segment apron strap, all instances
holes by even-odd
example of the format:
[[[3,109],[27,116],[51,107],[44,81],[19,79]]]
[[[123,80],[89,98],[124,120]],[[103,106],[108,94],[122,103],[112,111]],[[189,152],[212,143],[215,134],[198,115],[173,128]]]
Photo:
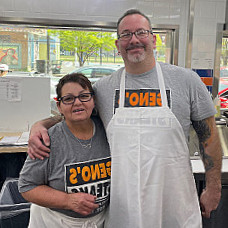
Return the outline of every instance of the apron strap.
[[[163,74],[159,63],[156,60],[156,67],[158,78],[159,87],[161,95],[162,102],[162,106],[164,107],[168,107],[167,96],[165,88],[165,86]]]
[[[124,107],[125,99],[125,74],[126,72],[124,67],[122,74],[121,75],[120,87],[119,102],[119,108],[123,108]]]
[[[158,77],[158,82],[161,95],[162,102],[162,106],[164,107],[168,107],[167,95],[166,94],[165,85],[162,71],[159,63],[157,61],[156,64],[156,69]],[[124,107],[125,99],[125,76],[126,72],[125,71],[125,67],[123,71],[122,70],[120,85],[119,103],[119,108],[123,108]]]

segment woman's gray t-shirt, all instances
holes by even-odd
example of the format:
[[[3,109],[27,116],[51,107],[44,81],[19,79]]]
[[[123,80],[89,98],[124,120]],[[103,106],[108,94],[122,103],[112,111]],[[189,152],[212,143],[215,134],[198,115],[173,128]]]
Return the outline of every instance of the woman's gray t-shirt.
[[[106,208],[109,202],[109,193],[111,169],[110,151],[102,121],[97,117],[92,117],[96,129],[91,144],[91,148],[82,148],[82,147],[76,138],[71,132],[64,121],[57,124],[48,130],[51,144],[49,157],[42,160],[37,159],[35,161],[28,157],[20,174],[19,181],[19,191],[24,192],[28,191],[40,185],[47,185],[57,190],[69,193],[86,192],[97,196],[97,201],[101,206],[92,214],[87,217],[92,216],[100,212]],[[84,217],[74,211],[53,209],[72,217]],[[89,144],[91,140],[81,140],[81,144]]]

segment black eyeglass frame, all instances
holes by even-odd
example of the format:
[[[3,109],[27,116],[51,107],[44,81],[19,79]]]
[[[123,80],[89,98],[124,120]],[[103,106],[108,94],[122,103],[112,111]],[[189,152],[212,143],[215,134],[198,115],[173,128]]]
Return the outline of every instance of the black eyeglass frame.
[[[78,98],[80,102],[87,102],[91,100],[94,94],[94,92],[90,92],[90,93],[83,93],[77,96],[71,95],[67,95],[59,98],[57,101],[61,102],[61,100],[63,104],[68,105],[72,105],[75,101],[77,98]],[[63,99],[66,97],[70,97],[69,96],[73,97],[73,101],[69,103],[64,103]],[[82,97],[84,95],[88,95],[89,94],[91,95],[89,99],[85,101],[83,101],[79,98]]]
[[[120,34],[117,36],[118,40],[121,40],[121,38],[124,38],[120,35],[129,34],[130,34],[130,37],[126,39],[122,39],[124,40],[128,40],[132,39],[133,35],[137,36],[136,37],[136,38],[141,39],[147,38],[149,35],[150,34],[154,35],[153,34],[152,28],[151,30],[147,30],[141,29],[139,30],[138,30],[134,32],[127,32]],[[147,32],[147,36],[146,36],[142,38],[138,37],[137,33],[141,31],[146,31]]]

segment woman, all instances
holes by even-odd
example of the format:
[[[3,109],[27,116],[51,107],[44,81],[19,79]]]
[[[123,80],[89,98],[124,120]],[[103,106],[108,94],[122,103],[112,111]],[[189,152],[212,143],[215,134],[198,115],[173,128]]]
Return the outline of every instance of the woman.
[[[60,113],[64,116],[64,120],[48,130],[51,142],[50,147],[51,152],[49,158],[45,158],[45,161],[37,160],[27,159],[20,174],[19,183],[19,190],[25,199],[32,202],[29,227],[95,227],[99,228],[103,227],[105,210],[108,205],[109,199],[110,171],[111,167],[110,152],[102,123],[98,117],[91,116],[94,106],[94,93],[90,82],[84,75],[75,73],[64,76],[59,82],[56,89],[57,95],[57,106]]]

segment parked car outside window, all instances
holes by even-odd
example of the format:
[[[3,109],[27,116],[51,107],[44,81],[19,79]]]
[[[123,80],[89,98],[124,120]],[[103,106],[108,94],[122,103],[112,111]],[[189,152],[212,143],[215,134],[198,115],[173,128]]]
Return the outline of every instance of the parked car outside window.
[[[85,75],[91,82],[93,84],[101,78],[101,77],[110,75],[115,71],[116,71],[123,66],[120,65],[92,65],[90,66],[86,66],[76,69],[69,73],[81,73]]]

